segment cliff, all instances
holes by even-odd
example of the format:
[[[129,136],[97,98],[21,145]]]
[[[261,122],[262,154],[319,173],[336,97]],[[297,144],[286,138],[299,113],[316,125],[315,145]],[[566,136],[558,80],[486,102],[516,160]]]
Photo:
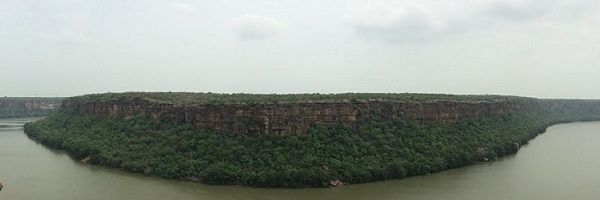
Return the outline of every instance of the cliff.
[[[41,116],[46,115],[51,112],[57,110],[60,106],[63,98],[57,98],[35,97],[0,97],[0,118],[16,117],[20,117]]]
[[[142,98],[134,98],[125,100],[121,98],[98,101],[87,101],[80,96],[66,100],[62,107],[62,112],[72,112],[120,118],[129,118],[135,115],[145,116],[156,122],[169,122],[177,124],[190,124],[197,128],[211,129],[220,132],[232,132],[246,134],[257,134],[280,135],[295,133],[304,134],[312,125],[355,127],[360,123],[372,121],[390,121],[413,120],[420,122],[453,123],[465,118],[476,118],[486,116],[501,116],[524,112],[538,105],[533,102],[524,100],[472,101],[458,101],[450,100],[428,101],[371,100],[339,101],[266,103],[238,103],[216,104],[207,103],[193,104],[180,104],[154,101]]]
[[[128,171],[167,178],[215,184],[229,184],[268,187],[302,187],[313,186],[324,187],[349,183],[359,183],[423,175],[493,159],[515,152],[524,144],[541,133],[550,125],[562,122],[600,119],[600,100],[554,100],[501,96],[473,96],[398,94],[272,95],[169,93],[122,93],[78,96],[66,99],[59,112],[25,126],[25,133],[31,138],[51,147],[65,150],[78,159],[84,159],[86,163],[123,169]],[[211,129],[224,134],[215,134]]]

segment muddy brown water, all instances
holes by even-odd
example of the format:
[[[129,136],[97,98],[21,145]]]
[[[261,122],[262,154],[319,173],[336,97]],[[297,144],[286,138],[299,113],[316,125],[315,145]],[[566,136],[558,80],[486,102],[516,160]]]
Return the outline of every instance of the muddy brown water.
[[[447,200],[516,199],[558,199],[582,199],[600,199],[600,129],[600,122],[593,122],[562,124],[550,127],[547,132],[533,140],[516,154],[489,163],[479,164],[429,175],[398,180],[344,186],[340,188],[272,189],[263,189],[233,186],[212,186],[194,183],[159,179],[93,166],[80,164],[62,152],[49,149],[27,138],[22,129],[23,123],[37,118],[23,118],[19,119],[0,119],[0,181],[5,186],[0,193],[0,200],[32,200],[36,199],[53,200],[79,199],[84,200],[175,200],[229,200],[334,199],[347,200],[370,199],[392,200],[399,199]]]

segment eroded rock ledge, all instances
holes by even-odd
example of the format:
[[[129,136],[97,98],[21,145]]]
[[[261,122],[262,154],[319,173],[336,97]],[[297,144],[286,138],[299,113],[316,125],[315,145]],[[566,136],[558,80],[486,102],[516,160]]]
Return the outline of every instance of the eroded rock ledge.
[[[352,94],[323,96],[317,95],[251,95],[167,93],[109,93],[68,98],[64,103],[60,112],[25,126],[25,132],[32,138],[52,147],[66,150],[82,162],[118,168],[134,172],[182,180],[197,181],[212,184],[230,184],[266,187],[337,187],[342,185],[423,175],[484,161],[489,161],[517,151],[520,146],[544,131],[550,125],[563,122],[600,119],[600,100],[552,100],[521,97],[378,94]],[[240,134],[217,134],[201,129],[209,129]],[[328,128],[323,126],[343,126],[351,128]],[[171,126],[171,123],[192,125],[188,126]],[[305,134],[309,137],[300,137],[291,134]],[[259,134],[268,135],[264,137],[247,136]],[[274,137],[270,135],[287,135]]]
[[[79,101],[75,98],[64,101],[61,112],[73,112],[103,116],[127,118],[137,115],[146,116],[156,122],[165,121],[180,124],[190,124],[198,128],[205,128],[223,132],[232,132],[246,134],[267,134],[271,135],[300,134],[306,133],[311,125],[317,125],[353,127],[362,122],[367,122],[371,120],[414,120],[422,122],[454,123],[464,118],[488,116],[501,116],[525,111],[532,106],[531,102],[495,101],[436,101],[424,102],[382,101],[378,100],[368,101],[278,103],[256,104],[217,104],[181,105],[165,103],[156,103],[141,99],[135,99],[126,101],[114,100],[98,102],[91,102]]]

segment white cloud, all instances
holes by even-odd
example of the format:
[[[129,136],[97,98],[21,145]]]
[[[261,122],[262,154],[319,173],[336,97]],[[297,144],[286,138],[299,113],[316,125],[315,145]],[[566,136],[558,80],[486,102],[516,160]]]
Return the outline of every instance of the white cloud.
[[[188,4],[182,3],[172,3],[171,6],[173,8],[176,10],[184,12],[192,12],[196,10],[197,9],[193,6]]]
[[[562,22],[572,20],[576,20],[596,13],[599,3],[595,0],[517,0],[493,0],[488,6],[485,12],[491,17],[495,19],[500,19],[514,21],[523,21],[532,20],[540,18],[546,18],[551,22]]]
[[[439,36],[439,33],[444,29],[443,22],[431,13],[422,8],[415,6],[404,6],[395,8],[383,7],[370,8],[363,11],[344,16],[347,23],[360,35],[369,38],[382,40],[392,42],[404,42],[428,40]]]
[[[543,16],[548,13],[550,9],[548,5],[552,2],[540,2],[533,0],[497,0],[492,2],[488,8],[487,13],[493,17],[497,17],[502,19],[513,20],[528,20]]]
[[[504,28],[529,21],[543,22],[547,24],[568,23],[568,20],[578,19],[597,9],[590,9],[596,5],[593,0],[573,0],[569,1],[549,0],[489,0],[475,2],[457,1],[445,3],[428,4],[424,2],[419,4],[395,4],[391,2],[382,4],[377,7],[365,7],[354,9],[358,11],[348,13],[343,17],[357,35],[370,39],[378,40],[388,43],[410,43],[428,41],[444,37],[453,34],[480,29],[487,29],[502,24]],[[495,23],[500,21],[507,23]]]
[[[277,34],[282,28],[282,24],[275,19],[270,17],[263,16],[257,15],[246,15],[238,17],[232,20],[231,25],[232,30],[242,39],[248,40],[252,40],[265,39],[273,36]]]

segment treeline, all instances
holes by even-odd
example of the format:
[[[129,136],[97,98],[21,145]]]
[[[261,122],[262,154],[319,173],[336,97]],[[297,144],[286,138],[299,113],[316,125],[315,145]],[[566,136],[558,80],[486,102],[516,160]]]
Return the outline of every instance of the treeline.
[[[141,99],[158,103],[181,104],[229,104],[244,103],[248,104],[267,103],[313,102],[357,101],[369,101],[373,100],[394,101],[438,101],[442,100],[457,101],[499,101],[526,100],[531,98],[511,96],[489,95],[461,95],[439,94],[424,94],[402,93],[355,93],[321,94],[317,93],[309,94],[253,94],[235,93],[231,94],[217,93],[199,93],[177,92],[128,92],[124,93],[110,93],[86,95],[73,98],[73,100],[86,103],[92,102],[115,101],[129,101],[137,99]]]
[[[56,111],[60,106],[63,98],[49,97],[0,97],[0,118],[21,117],[44,116],[51,112]]]

